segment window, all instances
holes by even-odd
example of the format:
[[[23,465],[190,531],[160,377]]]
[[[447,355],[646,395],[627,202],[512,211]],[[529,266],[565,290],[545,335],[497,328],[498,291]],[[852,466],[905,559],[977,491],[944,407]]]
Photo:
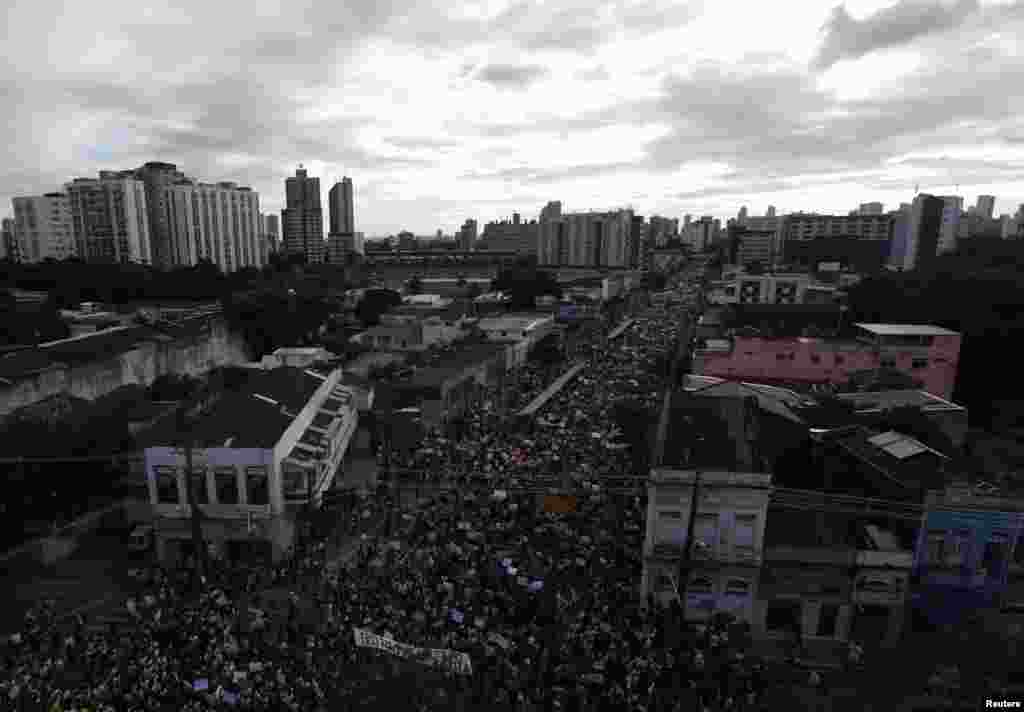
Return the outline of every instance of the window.
[[[836,365],[841,365],[845,363],[845,357],[837,354],[835,357],[835,361]]]
[[[934,566],[940,566],[944,565],[946,548],[945,543],[945,532],[932,531],[928,533],[927,550],[926,560],[929,565]]]
[[[246,477],[247,503],[251,505],[265,505],[269,504],[269,487],[266,466],[251,466],[246,468]]]
[[[983,556],[982,566],[985,571],[988,578],[999,578],[1003,574],[1008,559],[1009,545],[1009,539],[1006,533],[996,532],[991,535],[990,540],[986,543]]]
[[[237,478],[235,468],[231,467],[217,467],[214,474],[216,495],[218,504],[239,504],[239,495]]]
[[[193,467],[190,479],[192,494],[196,503],[200,505],[204,505],[209,503],[206,475],[206,468],[202,467]]]
[[[923,369],[928,367],[928,360],[924,358],[913,358],[912,361],[912,369]]]
[[[730,579],[727,583],[724,591],[725,595],[740,596],[745,596],[749,595],[750,589],[750,585],[747,581],[739,579]]]
[[[735,548],[742,551],[748,550],[752,553],[754,547],[756,515],[737,515],[735,529]]]
[[[179,504],[179,493],[177,479],[177,468],[172,466],[157,466],[154,468],[157,488],[157,503],[162,504]]]
[[[839,606],[835,604],[823,604],[820,611],[816,635],[820,637],[834,637],[836,634],[839,611]]]
[[[706,514],[708,515],[698,515],[695,522],[695,542],[694,540],[695,554],[700,547],[702,543],[709,549],[714,549],[717,543],[718,527],[718,515]]]
[[[697,576],[692,579],[688,588],[688,593],[703,594],[712,594],[714,586],[712,579],[704,576]]]
[[[896,360],[892,358],[883,358],[880,363],[881,367],[886,368],[896,368]]]
[[[767,606],[765,620],[767,630],[771,632],[790,632],[801,629],[801,605],[799,601],[773,601]]]
[[[821,362],[821,358],[820,355],[816,354],[812,354],[811,357],[811,362],[817,364]]]
[[[298,468],[288,468],[283,470],[283,492],[285,497],[292,498],[305,498],[307,492],[306,473],[304,469]]]

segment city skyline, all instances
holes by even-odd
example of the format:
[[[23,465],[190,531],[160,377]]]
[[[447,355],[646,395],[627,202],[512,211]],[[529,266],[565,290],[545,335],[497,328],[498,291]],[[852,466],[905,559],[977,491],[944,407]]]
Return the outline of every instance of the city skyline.
[[[117,7],[115,25],[101,7],[38,2],[8,9],[8,59],[0,73],[8,97],[3,110],[12,134],[0,172],[0,197],[9,215],[12,197],[46,194],[74,178],[165,160],[190,175],[251,186],[259,194],[261,211],[274,214],[284,208],[284,181],[301,164],[327,185],[343,174],[353,178],[358,229],[369,237],[409,230],[417,234],[454,233],[467,217],[486,223],[518,212],[531,221],[549,200],[561,200],[571,212],[632,207],[640,215],[733,217],[743,204],[755,216],[775,204],[779,214],[798,211],[845,214],[861,203],[882,202],[890,209],[912,200],[916,188],[936,195],[995,196],[995,214],[1013,214],[1024,200],[1024,134],[1015,87],[1024,69],[1013,39],[1024,33],[1024,3],[906,0],[901,2],[797,3],[763,6],[742,3],[485,3],[400,9],[401,4],[312,2],[303,14],[269,1],[247,16],[231,8],[186,2],[175,7]],[[186,32],[190,43],[187,61],[179,49]],[[762,31],[784,21],[786,32]]]

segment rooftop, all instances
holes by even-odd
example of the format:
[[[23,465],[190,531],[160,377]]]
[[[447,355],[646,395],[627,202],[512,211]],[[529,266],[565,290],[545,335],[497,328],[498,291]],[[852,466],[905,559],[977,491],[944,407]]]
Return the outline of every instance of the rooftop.
[[[423,387],[435,387],[462,373],[467,369],[486,361],[505,351],[506,347],[500,344],[481,343],[483,344],[460,344],[443,354],[440,360],[434,365],[417,370],[411,380],[411,385]]]
[[[888,480],[897,485],[909,495],[944,486],[947,479],[945,471],[949,458],[909,436],[892,431],[880,432],[864,427],[860,427],[836,434],[831,441],[850,455],[864,463],[870,465]]]
[[[10,385],[25,378],[52,368],[59,368],[64,365],[52,359],[50,355],[33,348],[13,352],[0,356],[0,385]]]
[[[758,406],[763,410],[796,423],[804,422],[798,413],[798,409],[808,403],[808,399],[791,390],[774,386],[732,381],[720,381],[716,383],[711,383],[695,388],[693,393],[700,395],[741,398],[747,396],[752,396],[757,399]]]
[[[874,334],[883,336],[890,335],[923,336],[960,336],[958,332],[952,331],[941,327],[930,325],[896,324],[880,324],[856,323],[855,326]]]
[[[918,407],[926,411],[946,411],[967,412],[964,407],[927,392],[919,390],[887,390],[866,392],[837,394],[837,397],[854,405],[858,413],[879,412],[886,409],[908,406]]]
[[[322,379],[316,377],[299,368],[282,367],[273,370],[251,371],[247,382],[237,390],[223,393],[220,399],[204,414],[195,418],[190,434],[196,447],[225,447],[226,442],[231,441],[231,447],[268,449],[274,447],[293,420],[323,383]],[[169,419],[143,435],[141,447],[173,446],[181,442],[183,437],[173,419]]]

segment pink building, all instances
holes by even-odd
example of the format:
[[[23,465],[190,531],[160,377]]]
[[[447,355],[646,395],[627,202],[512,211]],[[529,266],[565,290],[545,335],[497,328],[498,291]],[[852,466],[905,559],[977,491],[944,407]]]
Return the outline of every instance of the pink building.
[[[813,383],[844,383],[855,372],[883,368],[893,368],[923,382],[925,391],[950,399],[955,382],[961,339],[959,333],[931,325],[864,324],[855,324],[862,333],[854,340],[803,338],[768,339],[735,336],[730,339],[708,340],[707,345],[694,352],[693,373],[733,380],[756,381],[783,381]]]

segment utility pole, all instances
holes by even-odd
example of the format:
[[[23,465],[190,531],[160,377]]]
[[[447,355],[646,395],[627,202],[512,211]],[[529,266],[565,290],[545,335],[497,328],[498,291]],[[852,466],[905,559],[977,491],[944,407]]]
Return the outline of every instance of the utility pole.
[[[677,594],[679,598],[684,620],[686,616],[686,599],[689,576],[692,566],[692,557],[695,529],[695,522],[698,510],[698,502],[700,494],[701,473],[697,471],[695,476],[690,508],[686,539],[684,551],[680,559],[678,574]]]
[[[191,430],[191,425],[186,408],[182,407],[178,412],[179,433],[183,439],[183,444],[186,463],[185,472],[185,478],[186,490],[190,512],[194,559],[194,589],[198,597],[202,589],[205,564],[206,548],[202,531],[202,514],[198,506],[195,488],[195,478],[193,462],[193,454],[194,442]]]

